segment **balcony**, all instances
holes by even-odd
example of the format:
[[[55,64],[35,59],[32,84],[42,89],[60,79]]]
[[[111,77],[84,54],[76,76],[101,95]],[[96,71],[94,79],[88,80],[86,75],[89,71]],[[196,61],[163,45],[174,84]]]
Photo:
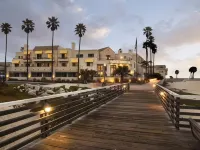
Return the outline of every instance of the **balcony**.
[[[58,72],[77,72],[77,67],[69,67],[71,68],[67,67],[55,67],[55,71]]]
[[[60,57],[59,56],[58,61],[68,61],[68,57]]]
[[[33,57],[33,61],[42,62],[47,61],[45,62],[52,61],[52,58],[44,57],[41,58]],[[54,61],[54,60],[53,59],[53,61]]]
[[[27,67],[8,67],[8,71],[11,72],[26,72],[27,71]]]
[[[30,67],[30,71],[33,72],[51,72],[51,67]]]

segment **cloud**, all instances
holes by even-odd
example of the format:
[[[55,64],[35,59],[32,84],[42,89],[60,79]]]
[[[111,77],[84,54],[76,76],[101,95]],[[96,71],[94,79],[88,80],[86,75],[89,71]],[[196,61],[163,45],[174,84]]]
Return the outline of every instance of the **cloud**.
[[[110,32],[110,29],[106,27],[100,27],[102,28],[91,29],[88,35],[92,38],[95,39],[101,39],[107,37]]]

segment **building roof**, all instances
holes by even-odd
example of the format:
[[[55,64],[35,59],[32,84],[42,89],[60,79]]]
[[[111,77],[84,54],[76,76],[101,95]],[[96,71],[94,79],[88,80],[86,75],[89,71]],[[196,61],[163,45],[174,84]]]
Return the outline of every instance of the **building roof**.
[[[102,51],[108,48],[111,48],[109,47],[105,47],[97,50]]]
[[[32,50],[51,50],[52,48],[52,46],[34,46],[36,47]],[[60,45],[57,45],[53,46],[54,50],[58,50],[59,46]]]

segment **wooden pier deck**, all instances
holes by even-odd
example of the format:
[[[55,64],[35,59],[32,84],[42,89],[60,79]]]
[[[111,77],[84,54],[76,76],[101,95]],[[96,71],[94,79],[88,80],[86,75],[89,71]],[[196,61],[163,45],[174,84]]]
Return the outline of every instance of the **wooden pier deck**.
[[[30,145],[24,149],[33,150],[197,150],[200,146],[198,148],[198,144],[192,136],[191,132],[187,131],[179,131],[175,129],[172,125],[165,112],[160,102],[151,89],[151,91],[147,90],[140,90],[136,91],[132,90],[119,97],[95,111],[80,119],[74,123],[57,131],[57,132],[33,145]]]

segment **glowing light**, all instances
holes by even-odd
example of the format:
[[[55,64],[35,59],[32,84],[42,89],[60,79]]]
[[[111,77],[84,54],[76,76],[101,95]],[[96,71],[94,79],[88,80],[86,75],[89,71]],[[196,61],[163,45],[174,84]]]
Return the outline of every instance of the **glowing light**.
[[[48,113],[52,111],[52,107],[48,104],[47,103],[44,107],[44,111],[47,113]]]
[[[81,75],[79,75],[79,80],[81,77]]]
[[[104,68],[106,66],[105,62],[104,64]]]
[[[100,75],[103,75],[103,72],[100,72]]]
[[[139,81],[141,81],[141,78],[138,78]]]
[[[160,92],[160,95],[163,96],[165,95],[164,92]]]
[[[121,56],[120,59],[123,59],[123,56]]]
[[[123,85],[123,88],[126,88],[126,85]]]
[[[55,77],[55,75],[53,75],[53,80]]]
[[[7,74],[6,77],[9,78],[9,74]]]
[[[153,87],[156,87],[155,83],[154,85],[153,83]]]
[[[129,82],[131,82],[131,79],[129,79]]]
[[[28,78],[31,78],[31,74],[30,75],[29,73]]]

